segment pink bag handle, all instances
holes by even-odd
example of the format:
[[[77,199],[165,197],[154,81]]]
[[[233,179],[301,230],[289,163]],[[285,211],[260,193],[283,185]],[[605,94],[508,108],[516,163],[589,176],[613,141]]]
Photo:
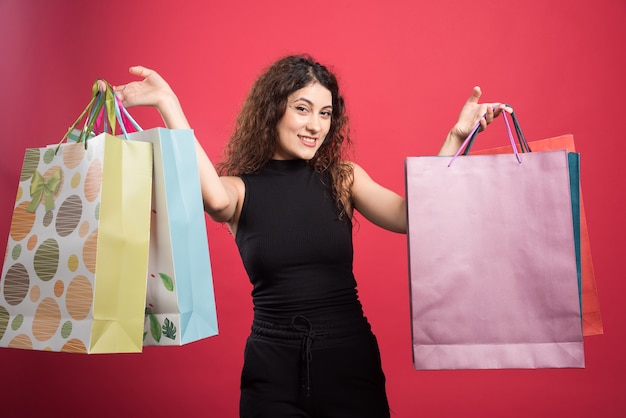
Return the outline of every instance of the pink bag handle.
[[[454,155],[449,162],[448,167],[450,167],[455,160],[461,153],[461,151],[465,149],[469,152],[469,147],[471,142],[474,138],[477,133],[480,126],[480,120],[467,137]],[[510,125],[507,116],[506,117],[507,112],[503,111],[503,116],[505,123],[508,136],[514,153],[519,164],[521,164],[522,160],[517,149]],[[525,144],[525,140],[521,134],[521,131],[518,127],[515,116],[512,113],[516,127],[516,132],[519,138],[520,144]],[[524,149],[524,145],[522,145],[522,149]],[[494,110],[496,109],[494,106]]]

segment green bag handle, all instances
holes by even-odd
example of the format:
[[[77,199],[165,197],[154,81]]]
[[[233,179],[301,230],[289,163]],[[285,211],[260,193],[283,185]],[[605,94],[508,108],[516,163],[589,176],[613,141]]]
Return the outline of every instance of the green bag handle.
[[[55,152],[59,149],[60,145],[66,140],[68,136],[78,125],[81,120],[87,116],[82,130],[76,141],[78,143],[84,142],[86,149],[89,135],[92,132],[98,116],[104,106],[108,124],[111,128],[112,132],[115,132],[116,125],[115,98],[115,94],[109,83],[101,79],[97,79],[92,86],[92,95],[91,100],[73,124],[69,128],[60,141]],[[99,85],[99,81],[104,81],[106,88],[104,93],[100,92]]]

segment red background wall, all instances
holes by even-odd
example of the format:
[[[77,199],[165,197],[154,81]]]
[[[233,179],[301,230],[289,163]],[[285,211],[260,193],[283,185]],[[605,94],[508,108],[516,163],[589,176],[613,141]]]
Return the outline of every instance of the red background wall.
[[[117,85],[128,81],[127,67],[140,64],[158,69],[177,91],[193,127],[211,157],[217,159],[233,124],[234,117],[252,81],[271,61],[287,53],[308,52],[337,70],[349,107],[358,162],[382,183],[403,194],[403,157],[435,153],[474,84],[482,85],[485,100],[513,103],[529,141],[573,132],[582,160],[582,185],[606,335],[585,338],[587,368],[580,370],[417,371],[412,370],[406,244],[406,236],[387,233],[362,222],[355,235],[355,267],[364,308],[379,338],[392,410],[397,417],[505,416],[510,417],[626,417],[625,301],[624,238],[626,231],[623,162],[623,109],[626,92],[626,3],[622,0],[487,2],[441,0],[429,2],[352,0],[319,2],[267,1],[124,1],[0,0],[0,120],[2,148],[0,155],[0,255],[4,253],[24,149],[57,142],[88,102],[92,82],[100,76]],[[0,417],[210,416],[227,418],[236,416],[242,351],[251,318],[250,288],[232,239],[223,226],[209,221],[208,228],[221,335],[180,348],[146,348],[143,354],[93,356],[0,349]],[[500,120],[478,139],[477,148],[505,144]],[[138,109],[131,112],[145,129],[162,123],[154,109]]]

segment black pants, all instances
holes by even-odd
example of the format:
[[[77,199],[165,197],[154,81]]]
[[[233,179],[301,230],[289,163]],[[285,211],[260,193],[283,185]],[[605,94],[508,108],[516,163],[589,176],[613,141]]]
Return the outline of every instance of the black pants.
[[[278,328],[256,321],[245,348],[245,358],[241,381],[240,418],[386,418],[390,416],[385,389],[385,377],[382,371],[378,344],[367,323],[357,326],[314,329],[305,317],[294,317],[293,329]]]

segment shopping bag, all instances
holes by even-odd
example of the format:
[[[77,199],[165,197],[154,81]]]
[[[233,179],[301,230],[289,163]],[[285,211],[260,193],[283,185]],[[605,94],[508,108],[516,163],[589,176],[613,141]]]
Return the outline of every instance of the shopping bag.
[[[104,129],[114,129],[117,123],[124,138],[133,141],[150,142],[153,146],[154,168],[149,263],[144,332],[144,345],[182,345],[216,335],[218,331],[212,279],[212,275],[205,219],[195,147],[195,138],[192,130],[173,130],[161,128],[143,130],[124,107],[118,97],[109,94],[109,106],[103,106],[92,128],[96,134]],[[112,91],[107,83],[107,91]]]
[[[152,145],[146,143],[126,141],[105,133],[91,138],[87,141],[26,150],[10,230],[0,285],[0,346],[36,350],[97,353],[141,352],[148,261],[152,178]]]
[[[192,130],[175,130],[156,128],[128,134],[131,141],[144,141],[152,143],[154,148],[154,174],[149,269],[144,338],[144,345],[181,345],[216,335],[218,331],[206,226],[195,148],[195,139]]]
[[[583,331],[583,335],[587,336],[603,334],[603,326],[593,265],[591,252],[589,235],[581,190],[580,195],[580,204],[579,208],[580,212],[580,246],[582,309]],[[533,141],[528,142],[529,149],[533,151],[540,151],[565,149],[571,152],[576,152],[573,135],[569,134],[556,137]],[[472,153],[477,155],[484,154],[511,153],[513,149],[509,146],[500,147],[477,151],[472,151]]]
[[[549,368],[584,367],[584,356],[575,241],[573,208],[579,188],[577,177],[577,157],[564,150],[537,152],[519,155],[516,149],[515,154],[458,156],[452,157],[408,157],[406,163],[409,263],[414,367],[419,370],[436,369]]]

